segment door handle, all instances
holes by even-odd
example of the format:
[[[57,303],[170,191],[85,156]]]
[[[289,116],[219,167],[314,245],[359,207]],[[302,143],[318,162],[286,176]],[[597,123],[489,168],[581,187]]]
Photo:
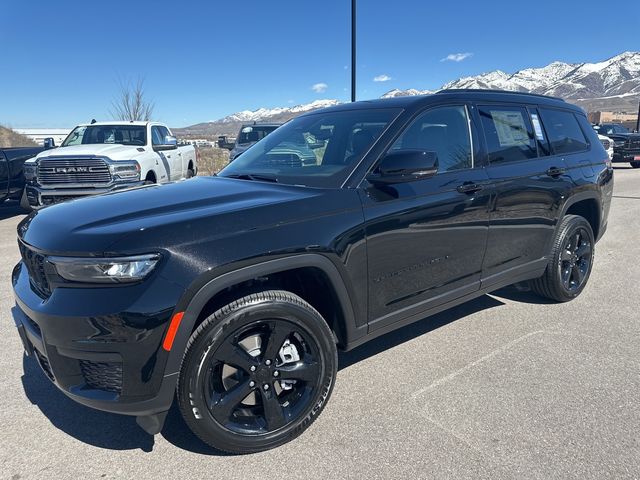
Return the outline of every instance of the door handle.
[[[473,193],[479,191],[483,189],[483,186],[479,184],[472,182],[465,182],[457,187],[457,191],[461,193]]]
[[[556,177],[561,175],[565,173],[566,170],[564,168],[552,167],[545,172],[548,176],[552,177]]]

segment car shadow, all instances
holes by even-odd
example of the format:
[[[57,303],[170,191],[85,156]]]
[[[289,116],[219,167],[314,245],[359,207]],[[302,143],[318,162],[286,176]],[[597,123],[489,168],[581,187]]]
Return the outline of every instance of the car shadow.
[[[19,202],[15,201],[8,200],[0,204],[0,220],[4,220],[10,218],[21,215],[27,215],[29,212],[20,206]]]
[[[34,358],[25,356],[23,363],[24,374],[22,380],[24,390],[31,403],[37,406],[54,426],[82,442],[102,448],[117,450],[138,449],[149,453],[154,447],[154,437],[144,432],[136,423],[134,418],[94,410],[76,403],[67,397],[48,381]],[[350,351],[339,353],[339,369],[343,369],[377,354],[423,335],[476,312],[501,306],[506,304],[493,296],[485,295],[478,298],[394,331],[372,340]],[[177,447],[197,454],[223,456],[229,455],[211,448],[199,439],[187,426],[181,416],[175,401],[166,419],[161,435],[169,442]],[[514,288],[500,291],[505,298],[529,302],[531,293],[521,292]]]
[[[79,404],[70,399],[55,387],[44,374],[34,357],[24,355],[23,360],[23,372],[22,381],[24,392],[31,403],[39,408],[54,426],[71,436],[85,443],[102,448],[118,450],[140,449],[146,452],[150,452],[154,444],[154,437],[144,432],[136,423],[134,417],[113,414],[92,409]]]

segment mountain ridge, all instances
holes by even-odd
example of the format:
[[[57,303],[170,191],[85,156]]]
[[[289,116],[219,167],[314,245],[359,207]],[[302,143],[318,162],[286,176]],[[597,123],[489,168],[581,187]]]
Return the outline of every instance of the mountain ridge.
[[[382,98],[431,94],[437,91],[455,88],[497,89],[510,91],[534,93],[559,97],[576,104],[588,111],[600,110],[636,112],[640,96],[640,52],[627,51],[600,62],[590,63],[570,63],[555,61],[542,67],[531,67],[508,73],[501,70],[495,70],[472,76],[462,77],[447,83],[437,90],[403,89],[396,88],[384,94]],[[302,113],[339,104],[337,99],[324,99],[290,107],[262,108],[237,112],[223,118],[186,127],[173,129],[179,135],[202,136],[230,135],[235,136],[243,123],[258,122],[282,123]]]

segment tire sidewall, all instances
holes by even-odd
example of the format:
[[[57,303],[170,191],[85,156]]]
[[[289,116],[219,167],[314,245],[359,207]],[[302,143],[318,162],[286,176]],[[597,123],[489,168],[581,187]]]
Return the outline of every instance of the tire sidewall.
[[[561,237],[559,247],[555,253],[554,258],[555,278],[559,288],[563,295],[569,300],[578,297],[588,283],[593,267],[595,255],[595,240],[591,226],[587,220],[578,216],[574,216],[563,229],[561,233]],[[580,228],[585,229],[588,234],[591,248],[589,268],[582,284],[579,288],[573,291],[566,289],[562,280],[561,268],[562,262],[561,257],[563,248],[568,238]]]
[[[334,384],[337,368],[337,351],[330,331],[323,318],[314,310],[295,303],[281,300],[259,300],[248,303],[221,315],[219,310],[203,322],[204,328],[197,330],[189,346],[181,369],[178,390],[179,399],[185,419],[196,435],[209,444],[219,449],[236,453],[248,453],[269,449],[287,442],[301,434],[315,419],[321,411],[330,395]],[[321,382],[307,408],[295,421],[274,432],[252,436],[238,434],[225,428],[214,419],[207,407],[201,386],[202,379],[198,375],[202,361],[210,349],[216,349],[234,332],[254,322],[268,319],[282,319],[297,325],[316,342],[320,358]],[[194,409],[200,414],[198,419]]]

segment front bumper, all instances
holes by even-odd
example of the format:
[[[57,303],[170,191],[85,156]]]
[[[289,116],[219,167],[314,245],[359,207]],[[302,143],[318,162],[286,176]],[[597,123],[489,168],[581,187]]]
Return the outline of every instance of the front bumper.
[[[16,305],[12,310],[14,320],[27,354],[35,358],[48,378],[65,394],[79,403],[104,411],[137,416],[146,416],[168,411],[172,403],[177,377],[176,373],[164,374],[169,353],[160,347],[176,302],[183,291],[178,285],[156,274],[151,281],[127,287],[95,288],[55,288],[49,298],[43,298],[32,288],[24,263],[19,263],[15,268],[12,276]]]
[[[636,149],[632,150],[620,150],[614,151],[612,162],[618,163],[621,162],[628,163],[636,161],[640,161],[640,149]]]
[[[98,187],[83,187],[79,188],[59,187],[42,187],[38,185],[30,184],[26,184],[26,195],[30,206],[37,209],[49,205],[86,196],[97,195],[141,186],[145,183],[139,180],[134,182],[120,182]]]

